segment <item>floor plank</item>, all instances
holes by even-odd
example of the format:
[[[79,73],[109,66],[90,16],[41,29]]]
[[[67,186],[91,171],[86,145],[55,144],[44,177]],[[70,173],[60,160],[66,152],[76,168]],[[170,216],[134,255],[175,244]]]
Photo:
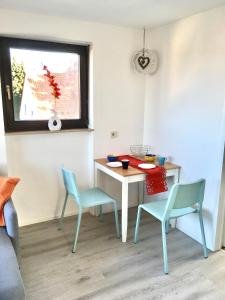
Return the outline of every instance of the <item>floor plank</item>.
[[[144,212],[140,231],[140,240],[138,244],[133,244],[133,235],[136,213],[136,209],[130,209],[129,216],[128,242],[124,245],[116,236],[113,214],[105,214],[103,223],[98,222],[98,218],[85,214],[83,218],[78,246],[76,255],[71,253],[74,230],[75,217],[65,218],[64,228],[61,232],[57,228],[57,221],[51,221],[24,227],[20,229],[22,262],[21,270],[27,293],[27,300],[116,300],[133,299],[137,300],[160,299],[170,300],[175,299],[188,299],[192,300],[201,299],[225,300],[224,282],[225,274],[225,253],[221,251],[210,254],[208,259],[204,259],[200,245],[182,233],[175,229],[168,234],[168,243],[170,274],[165,276],[162,270],[162,255],[161,246],[160,223]]]

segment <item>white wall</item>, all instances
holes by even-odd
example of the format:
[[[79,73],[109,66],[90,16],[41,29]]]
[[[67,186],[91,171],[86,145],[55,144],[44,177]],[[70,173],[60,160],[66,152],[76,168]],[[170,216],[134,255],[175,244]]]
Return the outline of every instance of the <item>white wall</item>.
[[[143,136],[144,81],[142,76],[133,73],[130,64],[130,59],[134,51],[140,48],[141,42],[141,35],[139,30],[78,21],[70,19],[30,14],[4,10],[0,10],[0,34],[16,36],[24,38],[42,39],[66,42],[86,42],[92,44],[92,56],[91,60],[93,81],[91,85],[91,108],[94,133],[86,132],[51,133],[18,135],[14,134],[6,136],[6,142],[9,174],[21,177],[21,182],[16,189],[13,198],[18,211],[20,224],[24,225],[53,218],[57,215],[62,204],[63,189],[58,167],[63,163],[76,171],[80,186],[85,187],[93,185],[93,158],[104,156],[110,152],[126,153],[130,144],[142,143]],[[120,136],[116,139],[110,139],[111,130],[118,130]],[[120,186],[114,184],[114,193],[120,199]],[[74,213],[73,205],[69,206],[67,214]],[[135,193],[132,199],[135,200]]]
[[[225,246],[225,213],[223,207],[225,200],[225,150],[224,152],[223,162],[222,173],[221,187],[220,196],[220,207],[221,207],[218,213],[218,219],[217,223],[220,225],[222,218],[224,221],[224,222],[223,226],[217,226],[219,227],[217,231],[217,239],[219,240],[221,237],[222,235],[222,245]]]
[[[149,39],[152,48],[158,49],[160,60],[160,66],[157,74],[146,80],[147,86],[145,106],[144,142],[154,146],[154,152],[173,157],[173,161],[181,165],[181,181],[183,182],[203,177],[207,180],[204,205],[204,217],[208,247],[214,250],[218,248],[220,242],[217,233],[217,225],[221,226],[221,218],[219,225],[217,222],[222,165],[225,127],[223,122],[225,91],[225,6],[184,19],[180,21],[157,29],[150,32]],[[200,230],[195,216],[186,216],[179,224],[180,229],[195,239],[200,241]]]

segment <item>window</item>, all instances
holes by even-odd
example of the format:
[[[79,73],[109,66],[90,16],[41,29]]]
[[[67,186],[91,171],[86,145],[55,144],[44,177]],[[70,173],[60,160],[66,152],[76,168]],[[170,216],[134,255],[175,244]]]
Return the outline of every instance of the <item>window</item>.
[[[51,116],[51,110],[55,110],[62,121],[62,129],[84,128],[88,128],[88,65],[89,47],[85,46],[59,43],[29,40],[0,37],[0,63],[2,94],[5,130],[7,132],[42,130],[48,130],[48,121]],[[50,81],[52,77],[56,86],[58,95],[54,94],[54,90]],[[50,77],[47,77],[47,71]]]

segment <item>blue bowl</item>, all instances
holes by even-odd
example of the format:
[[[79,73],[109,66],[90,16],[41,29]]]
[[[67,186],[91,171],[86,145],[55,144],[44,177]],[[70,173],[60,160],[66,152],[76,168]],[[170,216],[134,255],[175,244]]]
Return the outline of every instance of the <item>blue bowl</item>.
[[[115,156],[108,155],[107,158],[109,162],[114,162],[118,160],[118,158],[119,157]]]

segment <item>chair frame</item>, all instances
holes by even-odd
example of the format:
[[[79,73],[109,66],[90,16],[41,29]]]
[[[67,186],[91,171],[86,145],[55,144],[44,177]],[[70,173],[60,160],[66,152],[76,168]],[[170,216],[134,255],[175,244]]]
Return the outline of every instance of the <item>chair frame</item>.
[[[64,185],[66,192],[65,198],[59,223],[59,230],[61,230],[63,226],[63,222],[65,210],[69,195],[74,200],[77,205],[78,209],[77,220],[75,228],[75,233],[72,251],[74,254],[76,251],[79,234],[82,216],[83,210],[82,203],[82,199],[80,196],[79,190],[77,186],[75,174],[70,170],[68,170],[63,167],[61,168],[63,179]],[[107,201],[106,202],[96,206],[99,206],[99,219],[101,223],[103,221],[102,206],[102,205],[111,203],[112,205],[113,203],[116,228],[116,232],[117,238],[120,238],[120,231],[118,213],[117,204],[115,200],[111,198],[111,202]],[[95,206],[96,205],[92,205],[84,207],[86,208]],[[105,194],[102,190],[101,192]],[[93,189],[89,189],[87,190],[91,190]]]
[[[171,216],[172,211],[176,210],[175,205],[176,207],[176,199],[180,189],[183,187],[199,185],[199,199],[196,199],[196,201],[191,201],[193,205],[197,205],[194,211],[190,212],[191,213],[197,213],[199,217],[199,222],[201,231],[202,241],[203,252],[204,258],[208,258],[208,251],[206,245],[205,233],[204,229],[202,213],[202,205],[204,197],[205,183],[205,179],[201,179],[192,183],[184,184],[174,184],[170,192],[165,208],[164,213],[161,219],[160,218],[161,223],[162,239],[163,251],[164,271],[165,275],[169,273],[168,261],[167,248],[166,234],[169,232],[169,221],[172,219],[176,219],[185,215],[190,213],[185,213],[175,217]],[[141,214],[141,209],[145,209],[145,203],[138,206],[137,217],[135,229],[134,239],[134,243],[137,243],[138,239]],[[147,212],[151,214],[148,210]]]

